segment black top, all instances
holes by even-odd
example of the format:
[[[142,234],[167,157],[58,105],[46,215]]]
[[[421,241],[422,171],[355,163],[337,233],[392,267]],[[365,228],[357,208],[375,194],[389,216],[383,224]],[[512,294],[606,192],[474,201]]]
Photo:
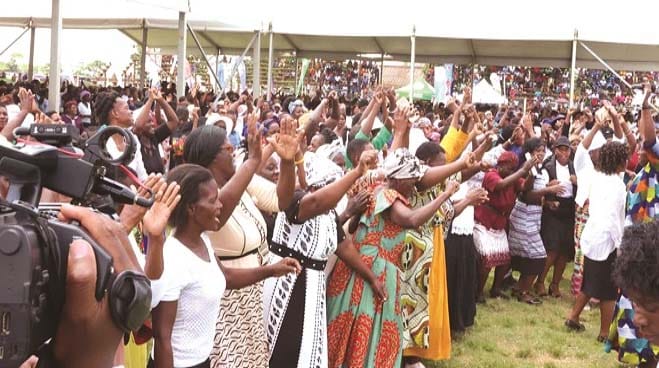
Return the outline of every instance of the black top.
[[[141,149],[142,157],[145,169],[148,174],[155,173],[165,173],[164,166],[158,147],[159,144],[171,135],[171,131],[167,125],[168,124],[162,124],[156,128],[153,135],[140,135],[139,138],[141,145]]]

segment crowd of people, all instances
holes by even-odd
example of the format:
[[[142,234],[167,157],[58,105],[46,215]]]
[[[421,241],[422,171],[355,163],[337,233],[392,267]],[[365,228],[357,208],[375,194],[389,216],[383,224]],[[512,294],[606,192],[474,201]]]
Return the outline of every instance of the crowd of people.
[[[436,105],[412,105],[389,88],[374,87],[371,98],[347,100],[334,91],[320,92],[311,100],[279,95],[271,101],[244,93],[219,96],[190,89],[178,99],[173,85],[157,89],[64,87],[61,107],[48,106],[42,86],[34,82],[14,85],[0,85],[0,123],[2,144],[15,144],[14,128],[32,123],[69,124],[79,129],[81,140],[108,125],[127,129],[136,137],[137,152],[127,168],[135,175],[107,172],[129,186],[133,175],[154,192],[155,205],[148,210],[130,204],[114,208],[139,265],[152,283],[152,314],[146,324],[118,346],[115,364],[131,367],[423,367],[423,361],[449,359],[452,338],[474,325],[477,306],[491,297],[541,305],[544,297],[563,297],[560,285],[567,267],[575,302],[564,323],[566,330],[583,331],[580,315],[587,303],[599,304],[601,319],[595,338],[619,352],[619,360],[632,364],[655,364],[658,290],[656,264],[659,253],[653,246],[659,230],[654,222],[659,150],[651,107],[645,102],[638,118],[604,98],[597,107],[556,111],[537,103],[524,110],[513,105],[475,106],[468,87],[462,99]],[[108,152],[119,156],[128,144],[119,138],[108,141]],[[67,202],[61,195],[45,193],[42,200]],[[485,292],[492,268],[495,272],[489,290]],[[330,76],[337,72],[330,68],[320,72]]]

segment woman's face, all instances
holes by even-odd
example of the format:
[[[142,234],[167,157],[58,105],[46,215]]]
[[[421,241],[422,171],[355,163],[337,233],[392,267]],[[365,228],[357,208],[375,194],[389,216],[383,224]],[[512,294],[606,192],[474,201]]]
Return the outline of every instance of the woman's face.
[[[120,98],[117,98],[111,112],[115,121],[119,126],[124,127],[129,127],[133,125],[133,118],[127,102]]]
[[[271,156],[267,161],[266,165],[260,170],[259,175],[274,183],[278,182],[279,174],[279,166],[275,158]]]
[[[315,135],[314,135],[308,148],[309,151],[314,152],[323,144],[324,144],[324,138],[321,134],[317,134]]]
[[[544,159],[546,150],[546,146],[545,145],[541,145],[537,147],[536,147],[531,154],[538,159],[539,162],[542,162]]]
[[[233,176],[235,172],[235,168],[233,162],[233,156],[234,148],[226,138],[222,144],[220,151],[216,155],[215,159],[211,163],[209,167],[210,170],[215,173],[219,172],[225,180],[229,180]]]
[[[202,231],[217,231],[222,227],[219,218],[221,213],[222,205],[219,199],[219,190],[215,180],[209,180],[199,186],[199,200],[191,206],[189,210],[189,222],[197,224]]]
[[[273,123],[275,122],[271,123],[268,129],[268,133],[267,134],[268,136],[272,136],[279,133],[280,129],[280,127],[278,123]]]
[[[8,113],[6,107],[2,106],[0,106],[0,129],[4,128],[8,121]]]
[[[507,163],[499,165],[498,166],[498,172],[501,177],[501,178],[505,178],[514,172],[516,168],[513,164],[514,163]]]
[[[69,104],[67,110],[68,115],[73,116],[77,115],[77,106],[74,104]]]
[[[634,316],[633,320],[634,324],[637,328],[638,337],[647,339],[653,344],[659,344],[659,301],[644,297],[638,293],[629,291],[627,294],[633,303],[634,311]]]
[[[301,106],[296,106],[293,112],[293,116],[296,120],[300,118],[303,114],[303,110]]]
[[[556,157],[556,159],[560,164],[564,166],[568,164],[570,157],[571,151],[571,147],[561,146],[554,149],[554,153]]]

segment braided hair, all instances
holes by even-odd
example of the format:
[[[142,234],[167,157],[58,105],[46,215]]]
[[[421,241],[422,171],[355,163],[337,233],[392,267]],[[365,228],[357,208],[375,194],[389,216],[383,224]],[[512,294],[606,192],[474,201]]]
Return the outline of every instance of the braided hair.
[[[96,124],[105,124],[109,123],[109,115],[113,108],[116,101],[120,96],[117,92],[113,91],[108,91],[106,92],[102,92],[98,94],[95,100],[94,111],[94,116]]]

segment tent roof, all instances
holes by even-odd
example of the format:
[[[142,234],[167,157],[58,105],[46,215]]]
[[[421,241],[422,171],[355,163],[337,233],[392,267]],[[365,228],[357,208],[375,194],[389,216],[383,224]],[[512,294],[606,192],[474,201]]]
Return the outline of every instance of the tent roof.
[[[432,63],[475,63],[487,65],[511,65],[569,67],[574,29],[569,29],[567,23],[550,31],[543,28],[525,30],[505,24],[489,33],[463,27],[457,29],[449,24],[435,29],[423,21],[416,29],[416,61]],[[299,57],[355,58],[365,54],[385,54],[388,59],[409,61],[412,27],[399,25],[395,27],[360,27],[349,25],[329,29],[321,22],[315,27],[303,22],[274,23],[274,49],[281,52],[296,51]],[[611,34],[596,28],[580,32],[579,38],[614,68],[630,70],[659,70],[659,38],[655,32],[643,33],[644,29],[637,29],[629,35],[620,32]],[[159,48],[168,53],[175,53],[178,35],[176,19],[137,18],[64,18],[63,28],[90,29],[117,29],[136,42],[141,43],[143,26],[149,29],[147,43],[149,47]],[[207,54],[237,54],[243,51],[257,30],[266,30],[262,23],[247,21],[226,22],[201,20],[190,17],[189,23],[196,33]],[[34,27],[50,27],[50,18],[5,17],[0,19],[0,26],[24,27],[32,20]],[[577,67],[601,68],[600,64],[581,47],[577,47]],[[269,37],[264,32],[261,41],[262,50],[269,48]],[[188,52],[196,52],[196,46],[188,34]],[[615,27],[622,31],[626,27]],[[283,24],[279,29],[275,24]]]

